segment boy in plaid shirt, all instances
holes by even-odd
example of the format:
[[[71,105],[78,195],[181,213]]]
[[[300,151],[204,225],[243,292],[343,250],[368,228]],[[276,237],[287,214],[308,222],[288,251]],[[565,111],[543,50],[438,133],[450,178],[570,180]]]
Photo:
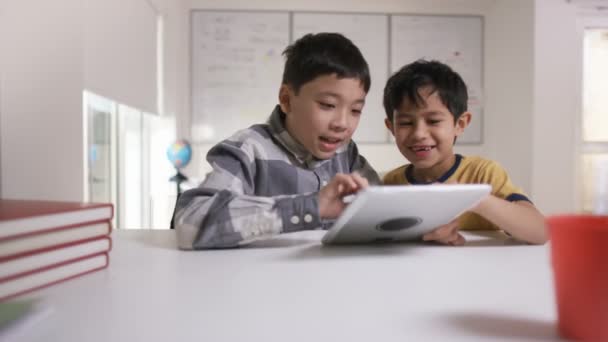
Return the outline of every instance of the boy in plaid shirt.
[[[176,229],[179,247],[183,249],[225,248],[235,247],[283,233],[316,229],[327,229],[345,208],[343,197],[354,193],[371,184],[379,183],[378,175],[361,155],[351,138],[358,124],[371,82],[367,63],[358,48],[344,36],[334,33],[307,34],[284,50],[286,60],[278,103],[266,123],[252,126],[237,133],[213,147],[206,157],[213,169],[199,187],[184,192],[177,201],[172,223]]]

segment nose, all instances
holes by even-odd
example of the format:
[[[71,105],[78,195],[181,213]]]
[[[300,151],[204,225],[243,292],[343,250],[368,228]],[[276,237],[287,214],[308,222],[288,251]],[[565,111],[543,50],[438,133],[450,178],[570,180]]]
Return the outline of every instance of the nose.
[[[349,127],[349,123],[350,117],[348,109],[343,109],[335,111],[331,121],[330,122],[330,128],[333,130],[338,131],[340,132],[345,130]]]
[[[427,137],[428,135],[428,130],[426,124],[423,122],[415,122],[414,126],[413,137],[417,140],[421,140]]]

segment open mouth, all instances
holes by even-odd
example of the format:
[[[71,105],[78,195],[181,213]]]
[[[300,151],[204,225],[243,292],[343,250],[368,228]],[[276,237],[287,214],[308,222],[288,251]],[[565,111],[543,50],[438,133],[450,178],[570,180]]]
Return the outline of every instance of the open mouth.
[[[321,141],[326,142],[332,144],[336,144],[341,142],[343,140],[338,138],[334,138],[322,136],[320,138]]]
[[[416,156],[421,157],[427,156],[430,152],[431,150],[435,148],[435,146],[425,145],[423,146],[412,146],[411,145],[410,150],[414,152]]]
[[[334,151],[343,141],[343,139],[339,138],[323,136],[320,136],[319,139],[321,143],[321,148],[322,150],[327,152]]]
[[[410,149],[415,152],[420,152],[429,151],[435,147],[436,146],[414,146],[410,147]]]

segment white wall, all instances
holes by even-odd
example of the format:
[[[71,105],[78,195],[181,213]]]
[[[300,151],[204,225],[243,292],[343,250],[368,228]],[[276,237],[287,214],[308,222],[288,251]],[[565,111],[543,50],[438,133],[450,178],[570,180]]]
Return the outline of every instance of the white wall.
[[[485,98],[484,135],[487,145],[483,156],[499,161],[508,171],[513,181],[529,193],[531,189],[531,155],[533,99],[533,67],[534,37],[532,33],[534,26],[534,13],[533,0],[502,0],[496,1],[486,17],[485,56]]]
[[[2,137],[1,139],[2,133],[2,112],[3,108],[2,103],[2,96],[3,94],[2,89],[2,85],[4,62],[4,54],[0,53],[0,199],[2,195]],[[2,1],[0,1],[0,21],[6,14],[5,3]],[[4,45],[4,26],[0,23],[0,47]]]
[[[0,4],[0,92],[0,188],[2,197],[68,200],[83,200],[85,177],[82,94],[83,88],[88,87],[102,95],[117,99],[130,106],[156,112],[156,44],[155,13],[151,4],[145,0],[71,0],[55,1],[3,0]]]
[[[83,160],[82,99],[83,76],[82,23],[82,2],[78,0],[68,0],[57,2],[22,0],[5,0],[0,13],[0,51],[2,58],[0,86],[2,100],[0,104],[1,124],[0,140],[2,175],[2,197],[73,200],[80,200],[83,193]]]
[[[577,154],[576,128],[580,126],[580,108],[577,103],[580,96],[580,69],[582,65],[582,37],[577,35],[575,8],[564,1],[546,0],[535,0],[535,25],[534,29],[535,43],[534,68],[534,104],[532,152],[532,192],[538,204],[546,213],[566,212],[576,210],[576,165],[581,162]]]
[[[157,113],[157,82],[156,36],[157,16],[156,9],[144,0],[87,0],[84,13],[84,57],[85,87],[93,92],[133,107],[153,113]]]
[[[187,15],[187,2],[174,0],[150,0],[161,14],[163,21],[164,28],[163,75],[163,84],[162,84],[164,99],[163,107],[160,111],[163,115],[173,116],[177,113],[186,113],[180,95],[189,93],[189,83],[183,83],[187,71],[185,63],[189,62],[189,58],[184,61],[185,51],[189,50],[188,40],[183,36],[187,34],[189,27],[189,21]],[[179,124],[183,125],[189,123],[184,123],[182,119]],[[184,130],[183,126],[180,130]]]

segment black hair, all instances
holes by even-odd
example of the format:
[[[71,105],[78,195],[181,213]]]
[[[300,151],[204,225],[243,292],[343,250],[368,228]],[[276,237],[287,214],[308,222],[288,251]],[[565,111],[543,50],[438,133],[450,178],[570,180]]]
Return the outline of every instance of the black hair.
[[[424,87],[431,87],[433,92],[437,91],[441,101],[448,109],[456,121],[467,110],[468,94],[466,84],[458,73],[454,71],[447,65],[438,61],[434,61],[418,60],[403,67],[389,78],[384,89],[383,103],[388,120],[392,121],[394,110],[400,107],[404,100],[418,107],[423,106],[424,100],[420,95],[419,90]]]
[[[339,78],[354,78],[360,80],[366,93],[370,90],[371,81],[368,64],[358,48],[349,39],[338,33],[319,33],[305,35],[286,48],[283,53],[286,58],[285,66],[283,74],[282,83],[291,86],[296,94],[304,84],[311,81],[320,76],[335,74]]]

